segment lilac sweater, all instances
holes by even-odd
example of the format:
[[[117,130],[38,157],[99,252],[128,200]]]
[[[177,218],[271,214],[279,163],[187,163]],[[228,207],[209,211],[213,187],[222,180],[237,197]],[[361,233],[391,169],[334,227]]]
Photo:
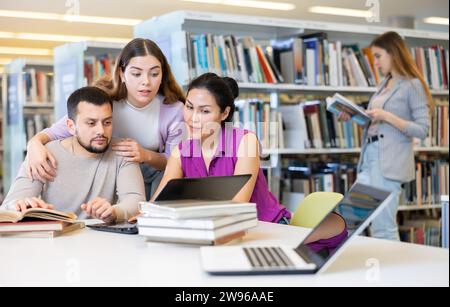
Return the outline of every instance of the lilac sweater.
[[[183,111],[184,105],[181,101],[171,104],[161,103],[160,111],[159,126],[160,145],[159,152],[169,156],[170,153],[173,147],[178,145],[181,141],[183,136],[184,121],[183,120]],[[43,130],[44,133],[48,135],[51,141],[66,138],[71,136],[66,124],[67,118],[67,114],[49,128]]]

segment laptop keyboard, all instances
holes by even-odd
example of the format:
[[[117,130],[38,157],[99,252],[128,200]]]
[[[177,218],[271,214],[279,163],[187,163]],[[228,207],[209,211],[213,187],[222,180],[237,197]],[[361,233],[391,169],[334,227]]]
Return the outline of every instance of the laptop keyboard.
[[[294,267],[293,263],[286,255],[281,248],[277,247],[256,247],[252,248],[243,248],[246,255],[251,264],[255,268],[277,268],[275,267],[283,268],[287,268]]]

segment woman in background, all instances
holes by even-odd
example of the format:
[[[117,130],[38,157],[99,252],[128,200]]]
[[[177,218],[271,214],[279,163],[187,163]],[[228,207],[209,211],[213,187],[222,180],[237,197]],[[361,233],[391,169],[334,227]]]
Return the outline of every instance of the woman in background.
[[[371,232],[373,237],[399,241],[399,235],[397,221],[397,213],[402,184],[415,179],[415,168],[413,144],[413,138],[423,139],[427,138],[430,121],[430,112],[433,102],[429,89],[409,52],[405,42],[397,32],[388,32],[376,38],[370,45],[375,59],[375,64],[386,78],[370,101],[367,113],[372,119],[371,123],[364,131],[361,156],[359,161],[357,181],[366,184],[396,193],[396,197],[391,202],[372,223]],[[349,120],[348,114],[341,114],[340,119]]]

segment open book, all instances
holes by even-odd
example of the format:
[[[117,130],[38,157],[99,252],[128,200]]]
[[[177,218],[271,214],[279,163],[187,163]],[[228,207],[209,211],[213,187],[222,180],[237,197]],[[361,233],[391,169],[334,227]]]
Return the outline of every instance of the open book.
[[[15,223],[20,221],[24,219],[35,219],[51,221],[61,221],[65,222],[72,223],[76,222],[77,216],[73,213],[67,213],[49,209],[37,208],[31,208],[23,212],[21,212],[10,210],[0,210],[0,222],[8,222]]]
[[[327,103],[327,110],[332,113],[339,115],[342,111],[350,115],[352,120],[358,124],[362,126],[366,126],[370,123],[371,119],[365,112],[364,109],[357,105],[340,94],[336,93],[333,97],[329,97],[326,99]]]

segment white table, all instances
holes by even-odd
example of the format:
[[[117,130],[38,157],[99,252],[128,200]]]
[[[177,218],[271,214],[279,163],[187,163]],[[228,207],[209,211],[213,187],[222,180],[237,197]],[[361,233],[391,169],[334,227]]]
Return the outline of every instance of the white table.
[[[356,238],[324,274],[312,276],[304,275],[246,276],[220,277],[202,272],[198,247],[155,243],[146,243],[144,237],[100,232],[84,229],[65,236],[52,239],[22,239],[0,238],[0,286],[44,286],[184,286],[188,287],[209,286],[217,287],[258,286],[280,287],[285,286],[303,287],[308,286],[449,286],[449,251],[445,249],[435,248],[403,243],[398,243],[363,237]],[[304,238],[308,231],[302,228],[260,222],[258,227],[250,231],[240,245],[255,245],[278,244],[295,246]]]

